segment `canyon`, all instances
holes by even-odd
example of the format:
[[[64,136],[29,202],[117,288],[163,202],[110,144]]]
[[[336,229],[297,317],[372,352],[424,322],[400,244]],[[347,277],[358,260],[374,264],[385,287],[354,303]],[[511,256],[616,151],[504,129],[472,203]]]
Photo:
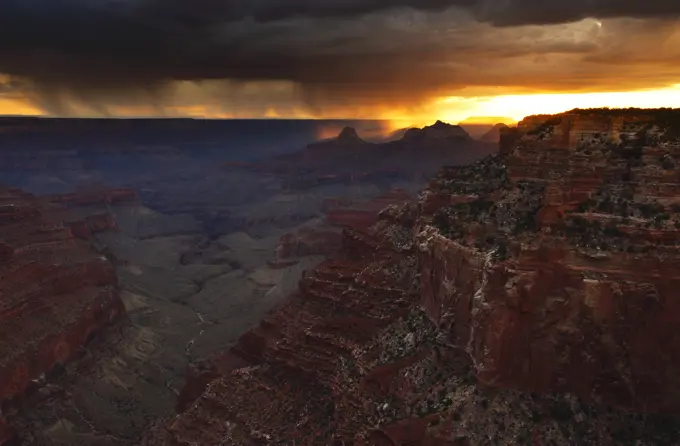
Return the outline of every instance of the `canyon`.
[[[297,289],[300,276],[342,248],[342,227],[363,231],[377,223],[380,209],[412,199],[440,165],[465,163],[495,151],[495,146],[472,141],[461,128],[440,123],[409,141],[402,139],[386,144],[363,141],[353,129],[289,155],[263,156],[263,160],[230,161],[230,152],[220,153],[219,139],[172,145],[152,144],[152,137],[139,130],[149,123],[131,123],[133,137],[126,136],[124,121],[111,133],[104,122],[60,124],[51,120],[14,127],[3,122],[0,177],[21,200],[28,200],[49,223],[36,220],[48,242],[43,249],[59,256],[46,258],[46,268],[92,257],[103,264],[111,282],[96,284],[113,294],[118,309],[112,324],[88,325],[80,335],[68,337],[69,358],[50,353],[52,338],[46,340],[40,362],[13,344],[23,342],[17,337],[5,349],[21,352],[9,365],[30,361],[29,383],[4,401],[0,429],[5,443],[10,436],[23,444],[50,445],[87,444],[134,445],[150,421],[171,416],[178,399],[183,402],[187,372],[202,359],[230,349],[241,336]],[[20,265],[12,243],[24,239],[32,243],[31,226],[21,223],[5,235],[13,240],[2,245],[2,257],[9,272]],[[59,288],[91,287],[88,271],[60,272]],[[16,286],[0,296],[3,303],[34,295]],[[32,315],[25,305],[12,313],[13,323],[24,324]],[[47,280],[42,298],[52,302],[59,295]],[[68,317],[86,324],[88,315],[75,310]],[[96,146],[99,131],[114,138],[102,146]],[[419,164],[417,153],[429,148],[430,156]],[[74,137],[84,131],[86,144]],[[75,251],[65,250],[66,243],[78,247]],[[19,282],[30,291],[32,281]],[[191,129],[201,123],[183,122]],[[62,147],[72,138],[74,148]],[[25,344],[34,345],[29,332]]]
[[[680,214],[677,195],[680,115],[677,110],[575,110],[566,114],[525,118],[516,128],[499,128],[499,152],[467,166],[443,167],[416,199],[386,206],[370,226],[344,228],[340,251],[303,276],[296,291],[225,352],[194,363],[178,402],[179,415],[155,424],[141,443],[146,446],[196,444],[436,445],[509,444],[677,444],[679,440],[677,370],[680,363],[680,340],[674,330],[680,313],[676,299]]]
[[[17,163],[3,181],[29,189],[58,181],[70,191],[33,195],[11,187],[2,189],[0,252],[2,321],[19,325],[4,344],[6,384],[0,427],[0,445],[15,440],[38,445],[312,444],[316,445],[677,444],[680,440],[676,375],[680,359],[680,341],[673,330],[680,313],[674,300],[680,224],[680,112],[673,110],[602,110],[528,117],[515,127],[495,126],[487,144],[472,140],[461,128],[439,122],[387,143],[366,142],[351,127],[301,150],[256,161],[204,158],[194,161],[178,148],[145,149],[130,156],[113,149],[107,163],[96,164],[76,152],[77,163]],[[163,173],[137,172],[139,160],[162,162]],[[74,329],[55,336],[53,328],[70,320]]]

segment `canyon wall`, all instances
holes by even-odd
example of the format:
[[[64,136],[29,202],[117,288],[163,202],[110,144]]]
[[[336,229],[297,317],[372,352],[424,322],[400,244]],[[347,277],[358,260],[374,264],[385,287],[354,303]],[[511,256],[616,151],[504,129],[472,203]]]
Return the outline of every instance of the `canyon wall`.
[[[222,440],[234,445],[275,440],[281,442],[303,441],[307,444],[333,444],[334,440],[368,428],[376,421],[378,407],[362,403],[361,390],[380,392],[381,375],[392,373],[389,366],[383,371],[379,366],[385,361],[373,356],[381,350],[375,347],[370,354],[361,350],[396,317],[406,316],[417,302],[413,289],[415,268],[412,246],[396,246],[393,233],[406,230],[405,238],[410,239],[405,226],[383,220],[383,224],[374,226],[370,235],[347,228],[343,233],[344,255],[324,262],[300,281],[300,291],[265,318],[258,327],[245,334],[228,353],[196,366],[181,397],[181,409],[189,408],[184,414],[166,426],[159,426],[145,439],[146,444],[180,444],[187,442],[214,444]],[[373,375],[357,381],[348,379],[357,367],[373,368]],[[337,403],[348,410],[336,417],[334,407]],[[204,422],[208,419],[215,420],[215,424]],[[268,425],[263,431],[257,426]]]
[[[433,322],[444,325],[452,342],[471,354],[480,380],[492,385],[518,388],[528,392],[569,392],[591,401],[598,401],[639,411],[680,412],[680,388],[673,377],[680,366],[680,338],[673,332],[680,316],[680,306],[673,291],[678,285],[680,209],[673,205],[679,173],[675,166],[680,153],[677,140],[647,146],[651,140],[660,141],[669,129],[649,116],[618,116],[614,113],[602,115],[567,115],[526,119],[518,125],[520,135],[511,153],[485,165],[471,166],[464,174],[444,170],[426,192],[429,202],[452,201],[452,196],[476,196],[475,200],[422,213],[417,241],[420,251],[422,305]],[[502,178],[501,195],[482,184],[488,177]],[[604,135],[602,141],[587,140],[596,133]],[[620,144],[624,129],[633,135]],[[538,128],[547,133],[530,133]]]
[[[16,189],[2,188],[0,192],[0,401],[5,409],[11,409],[13,401],[18,401],[27,390],[44,382],[46,374],[78,356],[83,346],[105,327],[124,313],[124,307],[118,295],[116,275],[111,264],[92,249],[89,243],[76,237],[69,224],[56,218],[67,210]],[[8,428],[0,421],[0,445],[7,436]],[[88,227],[101,227],[101,222],[94,221],[83,224]]]
[[[607,144],[620,144],[640,139],[642,144],[657,145],[664,147],[677,147],[677,111],[669,109],[647,110],[620,110],[595,109],[591,110],[576,110],[558,115],[540,115],[530,116],[520,121],[515,129],[504,130],[507,138],[513,133],[519,134],[524,142],[546,148],[560,148],[572,150],[586,146],[601,146]]]

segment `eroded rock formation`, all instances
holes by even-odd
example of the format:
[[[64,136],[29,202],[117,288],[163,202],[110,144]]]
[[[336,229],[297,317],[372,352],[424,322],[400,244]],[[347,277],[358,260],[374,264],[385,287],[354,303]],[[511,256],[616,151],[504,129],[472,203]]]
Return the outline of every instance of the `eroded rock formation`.
[[[334,206],[327,206],[326,213],[326,218],[329,223],[337,226],[348,227],[364,232],[378,221],[378,215],[381,210],[390,205],[399,205],[411,200],[410,195],[405,191],[398,189],[394,189],[371,200],[367,200],[359,203],[351,203],[347,205],[340,203]]]
[[[436,172],[440,165],[468,163],[496,150],[495,144],[473,140],[462,127],[438,121],[435,124],[421,128],[408,129],[401,138],[389,142],[373,143],[362,140],[354,129],[346,128],[335,138],[317,142],[298,152],[281,156],[257,166],[255,170],[262,173],[290,174],[289,186],[297,189],[315,186],[322,184],[347,183],[359,180],[400,179],[427,178]]]
[[[325,217],[318,225],[302,228],[296,233],[287,233],[281,236],[279,244],[276,250],[276,259],[268,264],[272,266],[283,267],[297,263],[299,257],[314,255],[321,255],[326,256],[335,254],[341,250],[342,246],[341,228],[350,228],[364,232],[378,221],[380,211],[389,205],[401,205],[411,200],[411,196],[406,191],[399,189],[393,189],[370,200],[328,199],[324,200],[322,207]]]
[[[655,115],[631,116],[631,112],[600,111],[593,121],[564,115],[529,119],[517,126],[514,147],[466,168],[443,168],[417,201],[385,208],[375,224],[361,231],[346,229],[343,234],[343,254],[325,262],[301,281],[300,291],[239,340],[229,352],[194,369],[180,400],[181,415],[149,432],[144,445],[216,444],[421,445],[516,444],[676,444],[680,438],[677,420],[648,412],[678,413],[677,369],[680,364],[680,339],[675,333],[680,311],[676,304],[679,210],[675,201],[680,144],[668,136],[676,129]],[[602,143],[590,141],[576,144],[571,130],[554,139],[543,137],[543,130],[576,119],[576,133],[620,119],[634,122],[635,137],[622,139],[607,132]],[[640,142],[652,138],[652,147]]]
[[[680,260],[678,230],[680,219],[675,203],[679,173],[674,167],[680,144],[668,137],[675,130],[666,111],[637,115],[602,111],[549,117],[543,125],[530,119],[519,124],[520,135],[514,150],[506,157],[495,157],[467,168],[444,170],[425,194],[430,201],[453,196],[475,197],[471,201],[439,208],[435,213],[422,215],[419,236],[423,304],[430,318],[444,324],[454,343],[471,353],[480,379],[492,385],[515,387],[530,392],[571,392],[581,397],[639,411],[680,412],[680,389],[673,376],[680,366],[680,339],[674,332],[680,313],[673,291],[680,283],[675,271]]]
[[[30,195],[16,189],[2,188],[0,192],[0,400],[6,409],[12,407],[12,401],[20,398],[28,388],[41,383],[49,372],[79,355],[81,348],[104,327],[125,312],[117,291],[117,279],[111,264],[91,248],[88,242],[77,239],[69,226],[52,218],[63,210],[56,209]],[[10,430],[0,422],[0,444]]]
[[[470,136],[461,126],[448,124],[441,121],[436,121],[433,125],[425,127],[421,129],[414,128],[406,131],[403,138],[403,141],[422,143],[430,143],[434,141],[467,141],[472,140]]]

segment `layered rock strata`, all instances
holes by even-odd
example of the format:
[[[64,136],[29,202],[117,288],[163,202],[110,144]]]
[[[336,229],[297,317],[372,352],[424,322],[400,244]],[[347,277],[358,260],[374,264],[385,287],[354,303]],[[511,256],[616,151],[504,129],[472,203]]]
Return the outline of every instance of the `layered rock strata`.
[[[680,413],[676,375],[680,361],[680,338],[674,333],[680,313],[676,300],[680,208],[676,203],[677,165],[680,149],[669,112],[597,111],[528,119],[513,130],[513,146],[468,167],[442,169],[415,203],[387,207],[374,225],[364,231],[346,230],[343,234],[343,255],[327,261],[301,281],[299,293],[264,319],[258,328],[246,333],[228,353],[195,369],[182,396],[180,416],[151,430],[144,445],[216,444],[429,445],[508,444],[678,444],[680,425],[676,419],[652,412]],[[608,127],[602,141],[573,144],[574,135]],[[621,119],[635,135],[622,138],[611,131]],[[565,126],[558,138],[546,137],[544,129]]]
[[[357,202],[353,200],[336,198],[323,200],[322,211],[326,216],[319,225],[299,230],[296,234],[288,233],[282,235],[276,251],[276,259],[269,264],[273,266],[285,266],[297,263],[297,258],[312,255],[332,255],[340,251],[342,247],[342,240],[341,229],[345,227],[364,232],[378,221],[379,212],[384,208],[391,205],[401,205],[411,200],[410,194],[400,189],[393,189],[370,200],[361,200]]]
[[[161,427],[147,440],[147,444],[180,444],[187,441],[213,445],[223,441],[241,444],[272,441],[281,442],[305,441],[309,444],[329,444],[350,432],[362,431],[375,420],[375,407],[361,407],[361,400],[352,396],[362,388],[375,386],[370,379],[349,379],[359,366],[371,369],[379,365],[378,348],[370,349],[367,343],[390,324],[393,318],[408,315],[416,303],[417,273],[409,229],[401,221],[414,221],[412,206],[394,215],[395,223],[384,220],[373,227],[369,234],[346,229],[343,234],[346,251],[341,257],[327,260],[301,280],[299,293],[277,308],[254,329],[243,336],[227,354],[205,363],[194,371],[181,397],[182,408],[192,407],[167,428]],[[227,428],[216,434],[209,425],[201,432],[186,427],[206,416],[212,417]],[[339,401],[351,411],[335,420],[335,405]],[[265,404],[259,414],[246,408],[247,401]],[[211,405],[226,403],[219,415],[212,413]],[[229,397],[218,396],[227,388],[235,389]],[[222,402],[216,403],[211,396],[219,398]],[[263,429],[258,426],[262,423],[269,425]]]
[[[585,398],[640,411],[680,412],[680,389],[672,376],[680,366],[680,339],[672,332],[680,314],[673,290],[680,283],[675,271],[680,260],[679,242],[680,210],[675,204],[679,174],[675,167],[680,145],[667,137],[675,128],[654,114],[632,115],[601,112],[594,114],[554,116],[538,127],[530,119],[517,127],[524,130],[510,156],[493,158],[464,169],[444,169],[425,194],[426,202],[455,201],[455,196],[465,200],[422,215],[418,238],[423,285],[421,292],[424,307],[435,322],[444,323],[454,343],[466,349],[474,359],[480,379],[491,384],[515,387],[534,392],[570,392]],[[602,132],[597,141],[583,141],[584,134],[596,128]],[[621,127],[635,135],[622,139]]]
[[[91,248],[88,242],[77,239],[69,226],[51,217],[61,212],[30,195],[15,189],[2,188],[0,192],[0,399],[6,410],[31,387],[40,384],[51,371],[78,356],[83,346],[104,327],[124,313],[124,307],[118,295],[116,275],[110,263]],[[0,422],[0,445],[7,429]]]

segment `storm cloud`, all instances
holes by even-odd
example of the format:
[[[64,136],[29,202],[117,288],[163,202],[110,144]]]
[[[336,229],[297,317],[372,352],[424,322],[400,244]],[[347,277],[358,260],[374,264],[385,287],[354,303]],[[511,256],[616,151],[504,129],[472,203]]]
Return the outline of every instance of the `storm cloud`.
[[[105,114],[107,104],[156,104],[163,109],[179,81],[201,83],[229,80],[220,94],[207,95],[236,106],[251,106],[258,101],[284,103],[295,95],[315,110],[331,107],[395,106],[414,107],[429,98],[482,87],[540,90],[601,90],[670,84],[680,75],[680,38],[678,23],[680,3],[674,0],[573,0],[569,2],[549,2],[542,0],[288,0],[5,0],[0,8],[0,71],[12,79],[0,85],[0,96],[21,92],[37,106],[53,114],[68,114],[68,104],[75,99],[87,104],[96,113]],[[262,99],[244,93],[238,84],[263,81],[277,88],[261,89]],[[189,105],[184,98],[174,99],[179,106]]]

